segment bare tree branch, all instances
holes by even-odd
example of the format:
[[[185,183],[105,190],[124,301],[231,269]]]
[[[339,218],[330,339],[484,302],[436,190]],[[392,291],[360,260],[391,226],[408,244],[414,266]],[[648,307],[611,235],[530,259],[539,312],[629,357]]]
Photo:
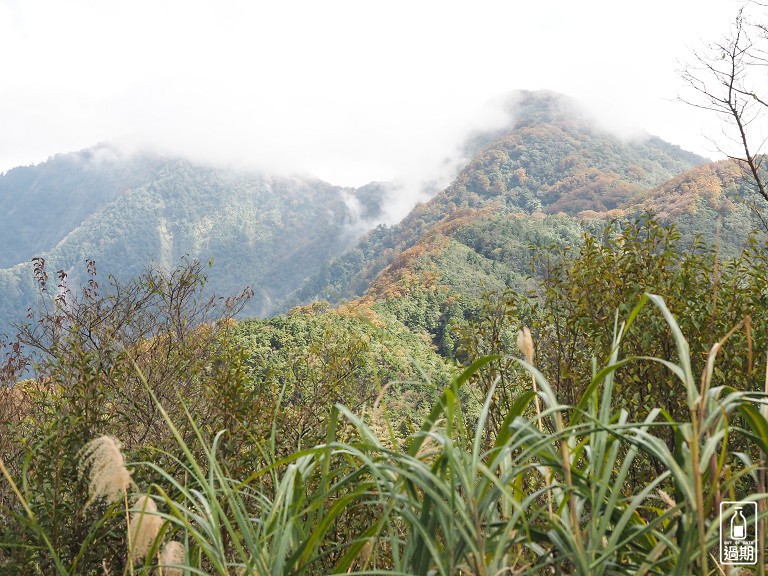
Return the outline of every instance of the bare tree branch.
[[[764,67],[768,66],[768,28],[765,23],[754,24],[748,20],[744,6],[737,14],[730,32],[723,40],[706,44],[704,48],[693,52],[693,63],[684,67],[679,74],[693,92],[693,97],[679,97],[679,100],[687,104],[719,115],[734,134],[729,138],[740,152],[728,151],[721,143],[716,143],[717,150],[743,166],[754,184],[757,193],[768,203],[768,187],[762,169],[763,156],[762,150],[766,142],[762,120],[768,108],[768,98],[761,93],[760,88],[765,76]],[[752,0],[751,5],[767,7],[766,3]],[[766,220],[760,216],[763,227],[768,231]]]

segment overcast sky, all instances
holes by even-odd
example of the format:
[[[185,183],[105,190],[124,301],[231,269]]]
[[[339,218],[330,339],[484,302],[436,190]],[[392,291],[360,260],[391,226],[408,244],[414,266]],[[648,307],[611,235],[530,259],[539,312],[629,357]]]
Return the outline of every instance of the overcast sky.
[[[200,159],[311,173],[337,184],[359,185],[369,181],[430,175],[452,152],[469,129],[492,126],[499,119],[492,105],[512,89],[550,89],[580,98],[618,126],[632,121],[649,132],[704,155],[715,156],[701,133],[717,136],[717,128],[705,115],[674,101],[682,86],[675,69],[703,39],[716,39],[726,32],[740,3],[729,0],[647,0],[639,2],[581,0],[491,1],[358,1],[0,0],[0,171],[114,139],[186,154]]]

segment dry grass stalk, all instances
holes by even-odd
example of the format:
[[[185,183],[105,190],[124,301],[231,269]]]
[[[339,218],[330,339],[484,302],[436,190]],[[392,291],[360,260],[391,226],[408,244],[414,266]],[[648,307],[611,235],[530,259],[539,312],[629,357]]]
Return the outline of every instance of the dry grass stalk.
[[[383,445],[389,448],[396,448],[392,441],[391,432],[387,418],[386,409],[382,404],[385,395],[392,383],[387,383],[381,390],[369,412],[370,422],[369,426]]]
[[[524,327],[518,332],[517,345],[520,351],[523,355],[527,363],[533,365],[534,349],[534,345],[531,333],[528,327]],[[537,426],[540,432],[544,435],[541,406],[536,379],[533,373],[530,373],[533,391],[535,395],[534,399],[537,418]],[[551,492],[547,492],[547,500],[549,516],[553,518],[554,514]],[[552,486],[552,476],[549,467],[544,467],[544,472],[545,480],[548,486]]]
[[[129,487],[133,485],[129,471],[125,466],[125,462],[121,449],[121,444],[119,440],[113,437],[105,435],[94,439],[83,448],[78,456],[79,463],[78,468],[79,474],[83,476],[86,470],[90,469],[88,490],[89,498],[84,507],[85,511],[97,498],[104,497],[109,504],[118,501],[126,495]]]

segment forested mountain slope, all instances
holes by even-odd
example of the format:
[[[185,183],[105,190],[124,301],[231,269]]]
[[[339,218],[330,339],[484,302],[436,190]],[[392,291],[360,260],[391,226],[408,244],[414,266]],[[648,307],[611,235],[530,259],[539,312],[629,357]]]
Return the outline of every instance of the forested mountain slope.
[[[465,144],[467,163],[448,187],[411,211],[398,225],[374,227],[358,242],[358,236],[379,220],[394,190],[389,185],[373,183],[357,189],[343,188],[308,178],[287,178],[200,165],[186,160],[150,154],[124,155],[108,145],[56,157],[40,165],[13,169],[0,176],[0,290],[0,327],[21,319],[36,297],[30,258],[44,256],[49,271],[63,269],[76,281],[90,258],[104,272],[128,278],[150,265],[172,268],[184,256],[214,261],[208,285],[215,292],[229,294],[250,286],[255,291],[245,314],[267,316],[318,299],[338,303],[367,294],[370,299],[400,289],[390,288],[408,280],[407,272],[432,270],[462,294],[506,287],[525,289],[531,269],[531,246],[578,244],[584,230],[597,230],[611,218],[623,218],[648,210],[664,221],[677,223],[688,240],[699,234],[712,243],[716,235],[725,253],[733,254],[757,221],[747,204],[751,193],[739,169],[729,162],[712,163],[652,136],[621,137],[601,127],[568,97],[545,91],[515,93],[508,102],[509,122],[504,128],[476,135]]]
[[[765,218],[765,202],[756,192],[752,178],[744,172],[743,168],[730,159],[701,165],[675,177],[648,191],[643,192],[627,205],[625,213],[645,211],[655,214],[662,222],[676,224],[688,242],[697,236],[707,243],[718,245],[722,254],[728,256],[734,256],[743,245],[746,236],[752,231],[765,231],[765,223],[760,220]]]
[[[289,304],[320,298],[338,301],[363,294],[377,274],[425,237],[437,223],[449,221],[464,211],[464,218],[472,219],[469,212],[495,218],[497,227],[510,215],[528,215],[540,219],[546,214],[565,214],[591,220],[625,214],[641,194],[706,161],[700,157],[650,135],[627,141],[597,126],[571,99],[551,92],[519,92],[510,102],[510,124],[504,129],[477,138],[470,144],[476,154],[451,185],[427,202],[418,206],[395,227],[378,227],[342,256],[330,262],[296,294]],[[516,270],[519,275],[527,264]]]
[[[39,165],[18,167],[8,171],[0,176],[0,268],[11,267],[50,250],[87,219],[102,210],[127,190],[144,185],[162,168],[166,159],[144,155],[124,157],[108,146],[101,145],[93,148],[70,154],[60,154]]]
[[[36,297],[30,258],[44,256],[49,273],[62,269],[75,281],[83,272],[85,259],[93,259],[101,271],[125,278],[136,274],[148,266],[174,267],[183,256],[215,261],[209,277],[209,287],[219,293],[231,293],[249,286],[255,291],[247,312],[264,316],[274,311],[273,302],[299,285],[327,259],[340,254],[361,234],[360,219],[377,217],[383,196],[382,186],[371,183],[359,191],[305,178],[287,178],[203,166],[186,160],[149,155],[123,156],[104,145],[94,149],[56,157],[40,165],[14,169],[0,176],[0,203],[2,246],[0,277],[0,326],[21,319]]]

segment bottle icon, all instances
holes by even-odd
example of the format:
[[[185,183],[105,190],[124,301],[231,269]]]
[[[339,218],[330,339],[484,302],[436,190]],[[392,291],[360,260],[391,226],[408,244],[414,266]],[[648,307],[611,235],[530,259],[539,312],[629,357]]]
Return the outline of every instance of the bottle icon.
[[[731,518],[730,523],[730,535],[733,540],[744,540],[747,536],[747,521],[741,511],[742,507],[737,507],[735,512]]]

